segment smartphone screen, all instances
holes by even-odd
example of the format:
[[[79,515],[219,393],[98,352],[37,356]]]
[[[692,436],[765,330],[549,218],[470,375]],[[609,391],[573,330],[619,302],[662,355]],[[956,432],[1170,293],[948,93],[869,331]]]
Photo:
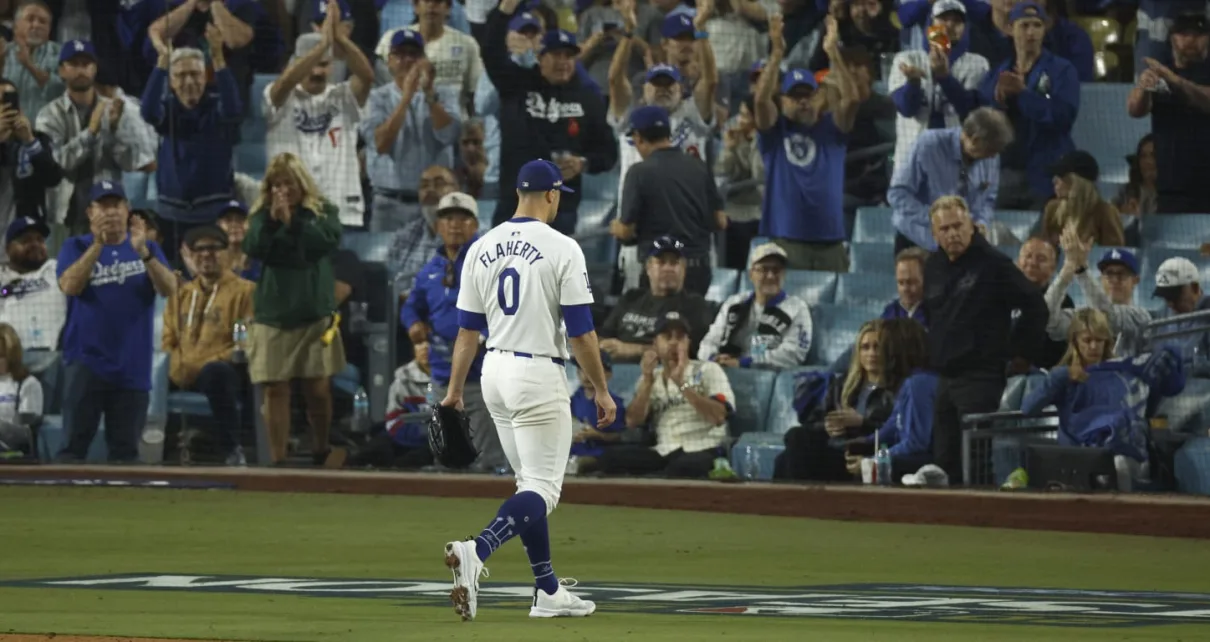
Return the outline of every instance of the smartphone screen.
[[[19,111],[19,94],[15,91],[9,91],[3,95],[2,101],[10,110]]]

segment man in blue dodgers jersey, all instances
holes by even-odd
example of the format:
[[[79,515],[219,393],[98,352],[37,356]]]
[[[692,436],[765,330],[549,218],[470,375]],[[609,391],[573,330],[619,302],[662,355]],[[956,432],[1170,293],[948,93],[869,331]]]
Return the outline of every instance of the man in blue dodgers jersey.
[[[479,576],[487,574],[483,563],[506,541],[519,535],[529,558],[536,583],[529,617],[583,617],[595,612],[595,604],[572,595],[555,576],[551,560],[547,518],[559,499],[572,439],[570,405],[565,368],[569,341],[582,372],[594,386],[599,428],[613,424],[617,409],[608,388],[589,308],[593,300],[582,249],[574,241],[548,226],[558,214],[561,192],[568,192],[557,165],[548,160],[532,160],[521,167],[517,177],[518,206],[514,217],[489,231],[471,246],[463,266],[457,305],[460,329],[454,350],[450,380],[443,406],[462,407],[465,380],[479,348],[481,332],[489,334],[481,381],[484,400],[495,422],[502,447],[516,475],[517,492],[501,505],[496,516],[475,539],[446,543],[445,562],[455,576],[451,599],[464,621],[476,617]]]
[[[436,228],[444,244],[417,276],[401,312],[401,321],[415,343],[427,343],[433,399],[444,398],[450,375],[450,360],[454,343],[459,331],[456,303],[461,287],[460,275],[470,247],[478,237],[478,209],[475,200],[469,194],[454,192],[444,196],[436,208]],[[464,398],[474,446],[479,454],[471,468],[482,471],[492,471],[506,464],[499,440],[484,402],[480,383],[482,360],[481,353],[473,362],[464,387]]]
[[[844,165],[848,132],[852,130],[859,104],[857,88],[839,50],[836,21],[829,15],[823,47],[832,61],[827,86],[820,88],[811,72],[796,68],[787,72],[781,86],[780,109],[774,94],[778,79],[776,73],[764,73],[759,80],[755,97],[755,119],[760,149],[766,168],[766,196],[763,204],[760,234],[768,237],[787,251],[787,268],[842,272],[848,272],[843,208],[844,190]],[[774,14],[768,23],[772,48],[766,69],[777,70],[785,53],[782,17]]]
[[[110,461],[130,462],[137,459],[137,435],[145,423],[151,379],[152,331],[156,295],[170,296],[176,289],[176,278],[157,243],[146,240],[146,228],[139,218],[130,226],[129,206],[120,182],[100,181],[93,186],[87,212],[92,233],[66,239],[57,258],[58,286],[68,298],[67,322],[62,343],[66,367],[63,402],[68,441],[59,457],[65,460],[84,460],[103,414]]]

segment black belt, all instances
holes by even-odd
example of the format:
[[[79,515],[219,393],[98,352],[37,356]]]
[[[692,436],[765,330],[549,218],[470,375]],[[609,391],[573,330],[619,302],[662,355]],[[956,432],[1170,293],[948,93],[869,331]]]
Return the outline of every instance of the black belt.
[[[385,189],[379,188],[373,188],[374,195],[380,195],[395,200],[411,203],[415,203],[419,202],[419,197],[418,193],[414,191]]]

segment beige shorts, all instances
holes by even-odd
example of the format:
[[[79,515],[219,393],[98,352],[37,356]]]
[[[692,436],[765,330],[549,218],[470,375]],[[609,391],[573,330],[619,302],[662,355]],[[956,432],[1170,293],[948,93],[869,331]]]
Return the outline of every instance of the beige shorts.
[[[331,323],[331,317],[326,317],[309,325],[297,328],[283,329],[256,323],[250,324],[248,328],[248,358],[250,379],[254,383],[281,382],[301,378],[313,378],[330,377],[341,371],[346,363],[343,345],[338,331],[330,344],[325,346],[321,338]]]

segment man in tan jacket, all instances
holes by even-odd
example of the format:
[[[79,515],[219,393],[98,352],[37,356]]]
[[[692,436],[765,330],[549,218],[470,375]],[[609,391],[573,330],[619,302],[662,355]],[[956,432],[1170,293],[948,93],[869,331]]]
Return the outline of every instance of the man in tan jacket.
[[[233,330],[238,320],[248,324],[252,317],[254,284],[231,271],[228,238],[219,227],[208,225],[191,229],[185,236],[184,241],[192,256],[196,269],[195,279],[182,285],[168,301],[165,311],[162,348],[170,357],[170,379],[175,388],[199,392],[207,396],[215,425],[221,427],[217,436],[220,447],[227,453],[226,464],[244,465],[245,461],[239,440],[241,426],[251,426],[252,404],[245,366],[234,364],[236,348]]]

